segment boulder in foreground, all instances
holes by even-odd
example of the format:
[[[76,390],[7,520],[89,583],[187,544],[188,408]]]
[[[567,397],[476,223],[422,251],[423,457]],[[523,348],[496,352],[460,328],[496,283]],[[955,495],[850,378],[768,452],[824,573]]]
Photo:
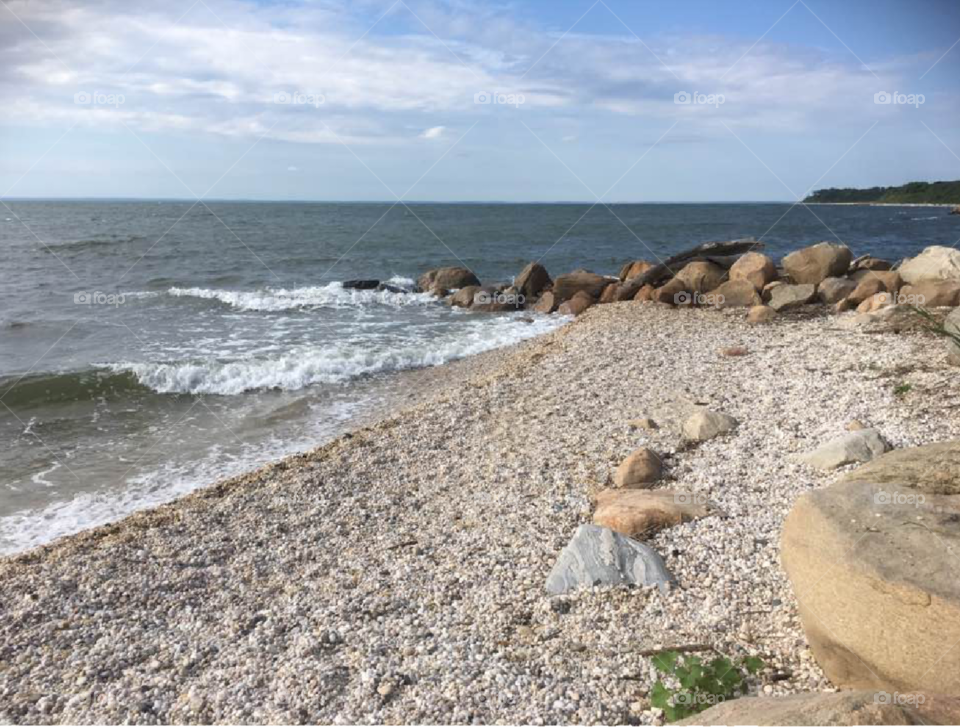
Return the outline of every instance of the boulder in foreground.
[[[596,525],[581,524],[570,542],[561,552],[546,582],[546,590],[553,594],[562,594],[583,587],[627,585],[657,586],[665,593],[674,579],[667,569],[661,557],[651,548],[637,541]]]
[[[760,292],[767,284],[777,279],[777,271],[773,260],[765,254],[754,252],[748,252],[739,258],[731,267],[729,273],[730,280],[745,280],[749,282]]]
[[[746,697],[721,703],[675,724],[680,725],[747,725],[770,726],[815,725],[936,725],[956,724],[960,716],[960,699],[930,694],[899,694],[895,696],[882,691],[859,690],[833,693],[819,692],[796,694],[780,697]]]
[[[824,444],[811,452],[801,455],[799,460],[817,469],[826,470],[834,469],[847,464],[867,462],[888,451],[889,446],[876,429],[866,428],[848,433]]]
[[[829,277],[841,277],[846,275],[852,261],[852,254],[849,248],[844,245],[828,242],[821,243],[793,252],[783,258],[782,263],[786,273],[795,284],[808,284],[816,286]]]
[[[472,271],[461,267],[446,267],[430,270],[421,275],[417,283],[420,290],[427,291],[438,289],[459,289],[471,285],[480,286],[480,281]]]
[[[645,539],[662,529],[707,516],[710,512],[705,496],[697,494],[672,490],[606,489],[596,495],[596,509],[593,519],[594,523],[632,538]]]
[[[960,628],[960,460],[960,442],[954,441],[893,451],[852,472],[830,487],[807,493],[797,500],[783,525],[781,559],[797,598],[802,624],[816,660],[833,683],[842,688],[872,688],[895,692],[925,691],[960,695]]]
[[[760,296],[753,284],[746,279],[737,279],[725,282],[712,291],[718,306],[722,308],[735,307],[752,307],[761,305],[762,301]]]
[[[810,284],[799,284],[795,285],[783,284],[771,288],[769,306],[778,312],[784,311],[796,308],[813,301],[816,294],[816,285]]]
[[[905,283],[913,285],[926,281],[960,280],[960,250],[951,247],[939,246],[926,247],[921,254],[903,263],[898,270],[900,276]]]

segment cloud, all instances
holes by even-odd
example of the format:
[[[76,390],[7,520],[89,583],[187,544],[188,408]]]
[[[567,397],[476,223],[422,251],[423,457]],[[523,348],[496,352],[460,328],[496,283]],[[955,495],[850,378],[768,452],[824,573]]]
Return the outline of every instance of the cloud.
[[[427,139],[440,139],[444,132],[446,127],[442,126],[434,126],[436,127],[431,127],[425,130],[420,134],[420,138]]]

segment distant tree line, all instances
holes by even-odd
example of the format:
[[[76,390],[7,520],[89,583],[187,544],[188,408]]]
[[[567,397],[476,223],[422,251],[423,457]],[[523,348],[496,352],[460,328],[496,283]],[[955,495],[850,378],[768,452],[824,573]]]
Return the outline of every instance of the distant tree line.
[[[845,188],[832,188],[817,190],[806,198],[803,202],[838,203],[863,203],[872,202],[891,203],[960,204],[960,180],[949,182],[913,182],[897,187],[874,187],[865,189]]]

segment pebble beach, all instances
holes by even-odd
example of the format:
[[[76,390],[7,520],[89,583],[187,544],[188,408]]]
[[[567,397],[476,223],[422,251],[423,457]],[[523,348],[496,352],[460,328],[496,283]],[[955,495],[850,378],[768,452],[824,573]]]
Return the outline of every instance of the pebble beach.
[[[594,306],[553,333],[432,370],[419,401],[314,450],[198,491],[177,501],[0,561],[0,721],[15,723],[402,723],[663,724],[647,697],[656,677],[648,652],[671,646],[707,646],[729,656],[759,655],[767,665],[750,686],[755,693],[776,694],[832,689],[808,650],[794,598],[778,557],[784,517],[800,494],[829,485],[852,466],[824,473],[801,463],[798,456],[847,431],[852,420],[876,429],[896,448],[960,438],[960,404],[941,342],[918,328],[896,331],[881,325],[851,325],[856,314],[791,313],[765,326],[748,325],[743,309],[674,309],[656,303],[631,301]],[[715,514],[661,531],[647,540],[678,581],[673,588],[588,588],[557,597],[546,592],[543,582],[579,524],[590,521],[593,495],[609,486],[619,461],[640,446],[660,452],[667,477],[661,485],[709,497]],[[681,440],[681,422],[698,405],[736,416],[737,430],[695,446]],[[658,429],[636,427],[640,418],[652,418]]]

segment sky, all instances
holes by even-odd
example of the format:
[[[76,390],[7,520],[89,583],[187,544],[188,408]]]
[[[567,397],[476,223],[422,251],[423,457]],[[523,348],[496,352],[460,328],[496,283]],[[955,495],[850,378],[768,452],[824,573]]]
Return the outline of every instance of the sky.
[[[960,179],[960,3],[955,0],[741,0],[570,0],[479,2],[468,0],[332,0],[269,2],[226,0],[0,0],[0,198],[147,198],[376,201],[598,201],[615,202],[794,201],[816,188]]]

